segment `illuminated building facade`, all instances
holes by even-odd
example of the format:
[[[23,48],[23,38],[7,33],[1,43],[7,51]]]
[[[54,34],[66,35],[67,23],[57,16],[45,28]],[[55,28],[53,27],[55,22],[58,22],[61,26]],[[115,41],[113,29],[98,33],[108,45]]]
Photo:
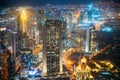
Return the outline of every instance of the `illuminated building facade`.
[[[67,20],[67,27],[68,33],[71,33],[73,29],[73,20],[72,22],[73,18],[73,14],[74,13],[70,12],[69,13],[68,12],[66,16]]]
[[[90,79],[91,69],[87,64],[86,62],[86,58],[84,56],[81,60],[80,64],[77,66],[76,71],[76,80],[85,80]]]
[[[17,24],[18,28],[18,41],[19,39],[18,44],[18,48],[20,49],[24,47],[27,47],[28,45],[29,40],[28,39],[28,34],[27,34],[29,30],[28,25],[29,27],[28,22],[29,22],[28,17],[30,19],[27,14],[27,9],[26,8],[22,8],[21,12],[18,16],[18,20]],[[21,44],[22,43],[24,44]]]
[[[67,46],[67,20],[64,18],[62,18],[62,26],[63,24],[62,29],[62,42],[63,46],[62,46],[64,50]]]
[[[91,33],[90,42],[90,51],[93,53],[98,51],[97,48],[96,36],[96,32],[94,26],[91,30],[90,35]]]
[[[21,29],[23,33],[27,32],[27,29],[28,25],[27,27],[28,23],[27,17],[28,19],[28,17],[26,13],[26,11],[23,7],[21,14],[20,13],[20,17]]]
[[[96,45],[97,47],[96,43],[96,39],[95,41],[96,37],[96,33],[94,27],[91,27],[87,29],[86,32],[86,37],[85,50],[87,52],[95,52],[96,50]]]
[[[44,33],[43,40],[43,51],[44,49],[43,58],[43,76],[48,76],[57,75],[63,72],[62,65],[62,28],[61,30],[62,26],[62,21],[58,20],[46,20],[45,27],[44,25],[43,32]]]
[[[91,34],[90,33],[91,29],[89,27],[86,31],[86,40],[85,47],[85,51],[88,52],[90,51],[90,38]]]

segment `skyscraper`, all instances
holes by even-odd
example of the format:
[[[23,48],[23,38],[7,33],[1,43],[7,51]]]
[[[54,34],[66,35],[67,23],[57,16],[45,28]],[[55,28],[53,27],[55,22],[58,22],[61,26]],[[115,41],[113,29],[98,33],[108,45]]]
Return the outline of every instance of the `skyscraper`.
[[[63,72],[62,65],[62,21],[58,20],[46,20],[45,25],[43,28],[43,35],[44,33],[43,40],[43,52],[44,50],[43,55],[43,76],[50,76],[54,75],[54,76],[59,74]]]
[[[86,29],[86,37],[85,50],[87,53],[92,52],[92,53],[96,51],[96,46],[97,46],[95,38],[96,38],[96,33],[95,28],[96,27],[92,26]]]

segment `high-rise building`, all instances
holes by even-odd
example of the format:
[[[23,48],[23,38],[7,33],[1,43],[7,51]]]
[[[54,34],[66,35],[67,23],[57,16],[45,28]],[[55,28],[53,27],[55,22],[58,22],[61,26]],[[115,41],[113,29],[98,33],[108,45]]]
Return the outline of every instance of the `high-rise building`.
[[[18,50],[19,52],[22,47],[22,43],[21,45],[22,41],[22,32],[20,24],[20,15],[18,15],[17,21],[18,31],[17,29],[18,37],[18,43],[17,41],[18,46]]]
[[[90,35],[91,33],[90,40],[90,50],[92,53],[97,52],[97,48],[96,37],[96,33],[95,28],[94,26],[91,30]]]
[[[62,18],[62,26],[63,24],[62,29],[62,41],[63,47],[62,45],[63,49],[67,47],[67,22],[66,18]]]
[[[89,52],[90,50],[90,39],[91,33],[90,35],[91,29],[89,27],[86,31],[86,39],[85,48],[85,52]]]
[[[62,65],[62,21],[60,20],[46,20],[45,25],[43,29],[43,35],[44,33],[43,40],[43,52],[44,50],[43,55],[43,76],[50,76],[54,75],[54,76],[62,73],[63,72]]]
[[[45,12],[44,10],[38,10],[37,15],[38,13],[37,17],[37,21],[38,29],[40,32],[40,40],[43,40],[43,29],[45,22],[46,19]]]
[[[17,24],[18,28],[18,41],[19,39],[18,44],[18,48],[20,49],[24,47],[27,47],[28,45],[27,46],[28,42],[28,34],[27,36],[28,28],[28,23],[29,19],[28,21],[28,16],[26,12],[26,9],[23,8],[21,12],[18,16]],[[22,43],[24,44],[21,44]]]
[[[86,32],[86,37],[85,50],[87,52],[95,52],[96,48],[96,43],[95,39],[96,37],[96,33],[94,27],[91,27],[87,29]]]

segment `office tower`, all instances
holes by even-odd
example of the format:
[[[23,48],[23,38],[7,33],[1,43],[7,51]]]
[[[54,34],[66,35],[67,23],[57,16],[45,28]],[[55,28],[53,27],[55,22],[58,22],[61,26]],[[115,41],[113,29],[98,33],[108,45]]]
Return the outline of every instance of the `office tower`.
[[[73,14],[74,13],[70,12],[69,13],[68,12],[66,16],[67,20],[67,27],[68,33],[70,33],[71,34],[73,30],[73,22],[72,24],[73,16],[72,18]]]
[[[43,40],[43,52],[44,50],[43,55],[43,76],[46,76],[57,75],[63,72],[62,65],[62,21],[58,20],[46,20],[45,25],[43,28],[43,35],[44,33]]]
[[[93,53],[98,51],[97,48],[96,35],[95,27],[94,26],[91,30],[90,35],[91,33],[90,40],[90,49],[91,53]]]
[[[20,23],[20,15],[18,15],[17,19],[17,23],[18,29],[17,30],[18,36],[17,34],[18,43],[17,41],[18,47],[18,51],[20,51],[22,47],[22,43],[21,45],[22,41],[22,33]]]
[[[62,26],[63,24],[62,29],[62,42],[63,46],[62,46],[64,50],[67,46],[67,22],[66,18],[63,17],[62,20]]]
[[[89,52],[90,50],[90,35],[91,37],[90,32],[91,29],[89,27],[86,31],[86,37],[85,48],[85,52]]]
[[[43,38],[43,29],[45,22],[46,18],[45,13],[45,11],[40,9],[40,11],[38,8],[37,16],[37,20],[38,30],[40,31],[39,35],[40,33],[40,39],[42,42]]]
[[[18,16],[17,19],[18,17],[17,21],[18,31],[18,41],[19,39],[18,44],[18,48],[20,49],[24,47],[27,47],[28,39],[28,34],[27,36],[28,28],[28,20],[29,22],[28,18],[29,16],[27,14],[26,9],[23,8],[21,12]],[[21,44],[22,43],[24,44]]]
[[[86,37],[85,50],[87,52],[95,52],[96,48],[96,43],[95,39],[96,37],[96,33],[94,27],[91,27],[87,29],[86,32]]]

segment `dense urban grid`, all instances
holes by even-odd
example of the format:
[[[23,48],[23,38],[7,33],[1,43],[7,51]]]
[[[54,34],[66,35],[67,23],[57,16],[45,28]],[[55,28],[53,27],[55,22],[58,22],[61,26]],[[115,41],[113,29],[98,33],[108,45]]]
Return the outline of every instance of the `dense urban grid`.
[[[36,7],[30,7],[26,6],[18,7],[0,8],[0,80],[120,80],[120,23],[120,4],[112,2],[100,2],[87,4],[75,5],[54,5],[48,4],[44,6]]]

